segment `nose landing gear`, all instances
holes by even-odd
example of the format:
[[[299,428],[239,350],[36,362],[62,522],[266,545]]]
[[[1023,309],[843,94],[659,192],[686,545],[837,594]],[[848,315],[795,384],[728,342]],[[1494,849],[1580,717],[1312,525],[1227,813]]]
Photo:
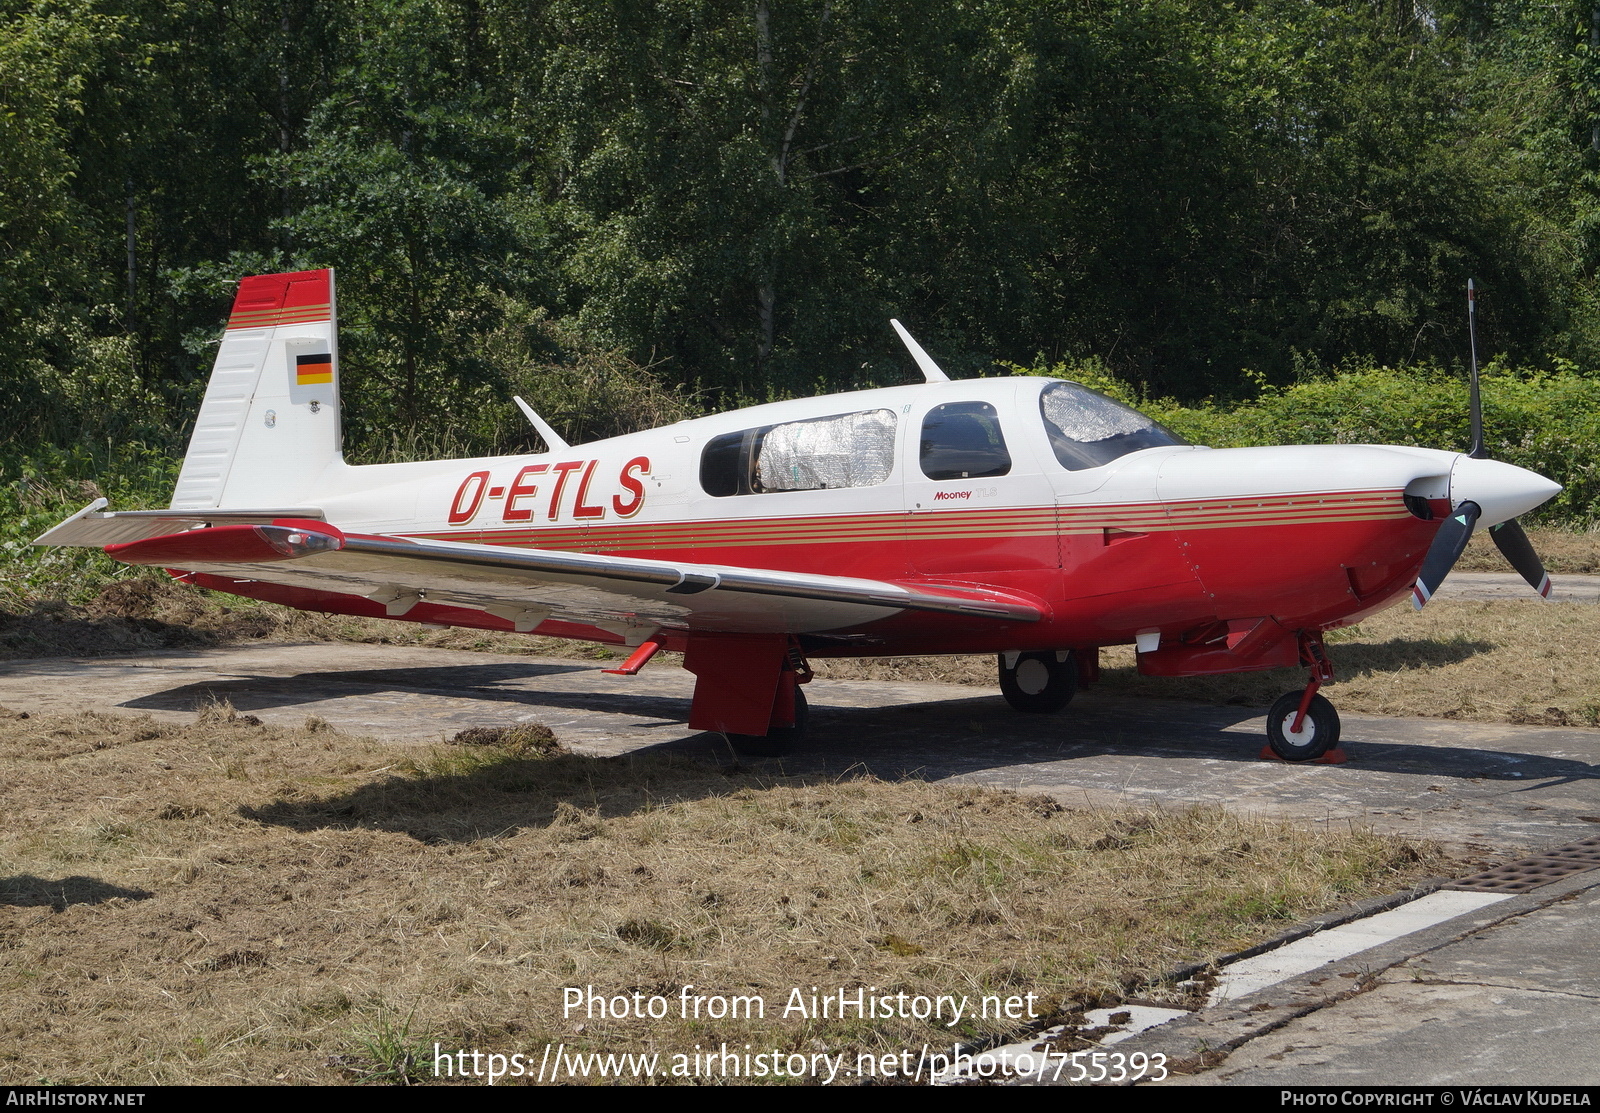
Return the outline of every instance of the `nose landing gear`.
[[[1260,755],[1292,762],[1317,761],[1324,764],[1337,764],[1346,760],[1344,753],[1336,749],[1341,731],[1339,716],[1332,704],[1317,692],[1322,684],[1333,679],[1333,669],[1323,644],[1320,631],[1301,631],[1300,636],[1301,662],[1308,667],[1308,683],[1304,690],[1285,693],[1272,705],[1267,718],[1268,749]]]

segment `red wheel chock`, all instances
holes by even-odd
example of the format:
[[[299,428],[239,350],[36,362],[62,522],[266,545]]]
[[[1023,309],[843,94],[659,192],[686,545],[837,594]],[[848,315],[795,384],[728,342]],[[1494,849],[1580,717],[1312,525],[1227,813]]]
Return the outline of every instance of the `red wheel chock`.
[[[1349,755],[1342,748],[1334,747],[1317,758],[1307,761],[1290,763],[1300,765],[1334,765],[1346,763]],[[1270,746],[1264,746],[1258,757],[1258,759],[1286,763],[1284,759],[1273,752]]]

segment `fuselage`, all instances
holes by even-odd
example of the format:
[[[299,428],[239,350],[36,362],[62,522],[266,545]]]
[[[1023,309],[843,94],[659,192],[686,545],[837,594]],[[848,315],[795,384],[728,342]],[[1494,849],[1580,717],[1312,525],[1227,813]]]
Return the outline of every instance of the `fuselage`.
[[[1122,419],[1112,410],[1087,423],[1090,453],[1074,449],[1072,395],[1056,380],[1028,377],[931,383],[773,403],[544,454],[370,466],[332,465],[306,501],[345,531],[527,548],[565,550],[928,584],[984,585],[1041,602],[1046,620],[988,635],[927,616],[903,615],[813,650],[818,653],[950,653],[1111,645],[1159,631],[1165,642],[1217,625],[1270,619],[1286,630],[1324,629],[1358,620],[1406,595],[1451,499],[1451,476],[1461,454],[1425,449],[1339,445],[1214,450],[1126,432],[1093,439]],[[464,611],[460,624],[495,625],[489,617]]]

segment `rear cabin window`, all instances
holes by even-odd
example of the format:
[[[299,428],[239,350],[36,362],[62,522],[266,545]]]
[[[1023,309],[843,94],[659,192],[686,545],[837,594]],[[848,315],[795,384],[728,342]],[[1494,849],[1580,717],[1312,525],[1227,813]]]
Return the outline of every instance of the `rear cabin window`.
[[[702,488],[710,495],[720,497],[743,494],[874,486],[887,480],[893,469],[896,417],[892,410],[882,409],[787,423],[721,435],[711,440],[703,451],[700,474]]]
[[[1147,448],[1188,444],[1185,440],[1146,416],[1075,383],[1057,382],[1046,387],[1041,395],[1040,407],[1045,428],[1057,460],[1067,470],[1084,470],[1104,465],[1127,454]]]
[[[920,462],[923,473],[931,480],[946,480],[1000,476],[1009,473],[1011,462],[994,406],[976,401],[949,403],[936,407],[924,418],[920,447]]]

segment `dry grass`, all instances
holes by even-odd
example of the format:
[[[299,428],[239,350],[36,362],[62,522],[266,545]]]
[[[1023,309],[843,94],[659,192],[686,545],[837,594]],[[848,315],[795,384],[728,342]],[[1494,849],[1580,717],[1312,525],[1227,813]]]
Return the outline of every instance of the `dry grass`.
[[[1586,530],[1527,529],[1529,538],[1547,569],[1553,574],[1570,573],[1589,574],[1600,573],[1600,525]],[[1475,533],[1457,565],[1461,571],[1493,572],[1509,572],[1509,567],[1494,545],[1486,529]]]
[[[1422,716],[1563,726],[1600,726],[1600,615],[1594,605],[1532,601],[1465,602],[1434,601],[1420,614],[1405,606],[1392,608],[1352,627],[1328,635],[1337,681],[1323,689],[1341,711],[1385,715]],[[1304,670],[1292,669],[1181,679],[1147,678],[1137,674],[1132,646],[1102,650],[1103,680],[1097,690],[1110,695],[1194,700],[1207,703],[1267,706],[1283,692],[1305,686]],[[816,663],[819,675],[837,679],[921,680],[989,687],[996,685],[994,657],[967,657],[831,660]]]
[[[429,1077],[432,1045],[535,1054],[550,1040],[576,1050],[684,1052],[725,1042],[803,1051],[893,1050],[1008,1033],[1009,1022],[811,1021],[777,1016],[791,987],[1037,996],[1042,1015],[1119,995],[1177,963],[1250,944],[1307,915],[1445,869],[1437,850],[1366,833],[1326,834],[1204,810],[1144,814],[1065,810],[1048,799],[968,787],[761,775],[667,758],[591,759],[563,752],[540,727],[485,735],[421,753],[339,733],[314,720],[299,730],[265,725],[221,707],[185,726],[114,716],[26,717],[0,711],[0,794],[9,821],[0,840],[0,1059],[6,1078],[95,1084],[371,1081]],[[675,996],[692,983],[699,993],[761,995],[769,1004],[767,1021],[564,1019],[563,986]]]

